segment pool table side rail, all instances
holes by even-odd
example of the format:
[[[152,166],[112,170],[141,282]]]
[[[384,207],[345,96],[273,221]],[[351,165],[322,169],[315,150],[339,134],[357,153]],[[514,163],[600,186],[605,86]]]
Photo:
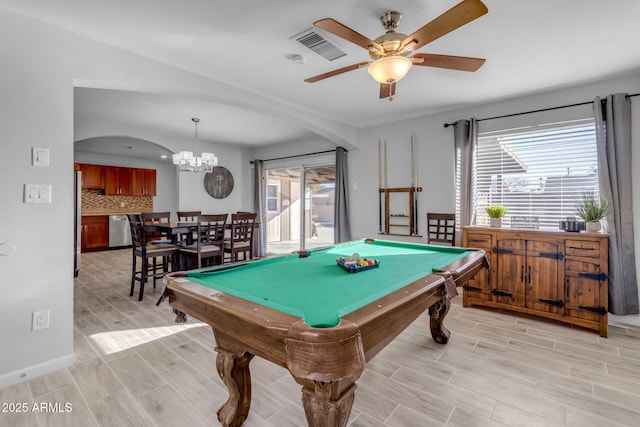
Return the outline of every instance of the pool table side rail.
[[[241,344],[238,340],[232,348],[224,348],[229,351],[239,350],[238,345],[255,355],[266,359],[285,367],[287,357],[284,345],[290,325],[301,319],[294,316],[204,286],[183,278],[183,273],[170,273],[164,277],[169,303],[173,308],[188,314],[212,327],[214,334],[222,334],[228,337],[225,341],[240,336],[244,337]],[[274,342],[283,344],[275,346]]]
[[[489,263],[484,250],[480,249],[466,249],[471,252],[471,253],[460,259],[454,261],[446,266],[439,269],[434,269],[433,272],[437,274],[450,274],[455,282],[457,286],[461,286],[476,275],[478,271],[484,268],[489,268]]]
[[[436,274],[430,274],[346,315],[341,319],[351,321],[358,326],[362,337],[362,344],[365,356],[367,362],[382,350],[422,314],[432,306],[447,297],[446,277]]]
[[[170,305],[212,326],[214,333],[221,333],[229,338],[241,336],[250,340],[236,343],[251,353],[285,367],[287,362],[286,338],[312,343],[331,341],[334,337],[341,336],[343,340],[352,335],[349,331],[355,324],[362,341],[361,346],[367,361],[372,358],[423,313],[433,305],[447,297],[452,297],[446,287],[446,274],[430,274],[411,283],[342,317],[338,325],[330,328],[314,328],[306,325],[302,319],[207,287],[184,279],[185,273],[179,272],[167,274],[164,278]]]

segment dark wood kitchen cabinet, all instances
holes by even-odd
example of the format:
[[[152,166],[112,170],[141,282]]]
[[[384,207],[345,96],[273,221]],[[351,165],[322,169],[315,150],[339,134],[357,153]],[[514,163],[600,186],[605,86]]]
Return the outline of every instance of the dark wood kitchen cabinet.
[[[81,164],[79,165],[82,176],[82,188],[89,189],[105,189],[105,166],[101,165],[89,164]]]
[[[104,215],[97,215],[85,216],[87,215],[81,217],[81,251],[85,252],[87,250],[108,248],[109,240],[109,231],[108,216]]]
[[[142,169],[138,168],[136,169],[132,169],[132,196],[156,196],[156,169]]]
[[[133,179],[133,169],[124,167],[106,166],[105,169],[105,195],[131,196],[133,192],[133,187],[132,183]]]

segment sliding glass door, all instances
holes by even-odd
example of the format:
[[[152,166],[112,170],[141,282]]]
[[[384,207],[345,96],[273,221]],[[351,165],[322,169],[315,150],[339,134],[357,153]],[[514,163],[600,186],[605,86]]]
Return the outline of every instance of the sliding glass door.
[[[314,166],[312,167],[291,167],[275,169],[267,169],[266,207],[267,221],[267,254],[278,254],[289,253],[298,250],[330,245],[334,243],[333,223],[334,219],[334,210],[335,166]]]

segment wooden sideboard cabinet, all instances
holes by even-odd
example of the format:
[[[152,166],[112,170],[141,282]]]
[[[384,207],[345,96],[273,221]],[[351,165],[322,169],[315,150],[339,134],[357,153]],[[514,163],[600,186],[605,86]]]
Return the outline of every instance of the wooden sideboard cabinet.
[[[608,317],[608,234],[600,233],[504,229],[470,226],[463,228],[463,247],[485,249],[490,265],[490,270],[483,270],[466,284],[463,291],[463,307],[474,305],[506,309],[544,317],[595,330],[603,337],[607,337]]]

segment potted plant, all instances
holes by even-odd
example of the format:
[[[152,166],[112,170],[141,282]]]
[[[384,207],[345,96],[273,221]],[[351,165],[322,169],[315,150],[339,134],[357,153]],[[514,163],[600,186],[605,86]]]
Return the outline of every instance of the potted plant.
[[[485,208],[486,211],[490,218],[490,226],[496,228],[502,228],[502,217],[506,214],[507,210],[506,206],[498,205],[492,205]]]
[[[607,200],[599,197],[595,192],[589,191],[583,193],[576,210],[577,215],[583,219],[586,223],[586,231],[591,232],[597,232],[601,230],[601,222],[611,211],[611,206]]]

